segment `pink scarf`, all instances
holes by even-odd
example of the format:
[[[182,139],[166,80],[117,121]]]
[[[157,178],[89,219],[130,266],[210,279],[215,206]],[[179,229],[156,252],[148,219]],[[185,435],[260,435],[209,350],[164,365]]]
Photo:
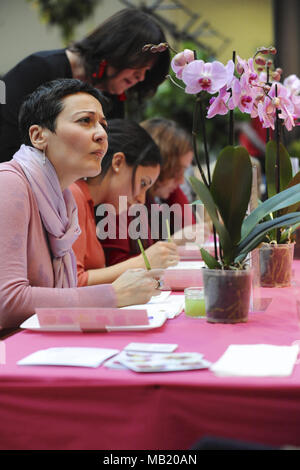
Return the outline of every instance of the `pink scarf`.
[[[76,259],[72,249],[73,244],[80,234],[80,228],[78,224],[77,207],[69,188],[62,192],[60,185],[55,169],[48,159],[43,165],[43,152],[29,146],[22,145],[13,158],[21,167],[27,178],[36,199],[43,225],[47,233],[51,251],[53,258],[53,264],[55,287],[61,288],[74,287],[77,285]]]

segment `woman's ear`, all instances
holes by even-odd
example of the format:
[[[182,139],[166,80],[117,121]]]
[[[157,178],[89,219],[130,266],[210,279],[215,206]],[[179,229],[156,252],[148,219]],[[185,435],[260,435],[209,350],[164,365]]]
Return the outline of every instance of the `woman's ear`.
[[[115,173],[119,173],[126,164],[126,158],[124,153],[122,152],[118,152],[113,155],[111,166],[113,172]]]
[[[38,125],[31,125],[29,129],[29,135],[32,145],[36,148],[42,151],[47,147],[47,132],[48,130]]]

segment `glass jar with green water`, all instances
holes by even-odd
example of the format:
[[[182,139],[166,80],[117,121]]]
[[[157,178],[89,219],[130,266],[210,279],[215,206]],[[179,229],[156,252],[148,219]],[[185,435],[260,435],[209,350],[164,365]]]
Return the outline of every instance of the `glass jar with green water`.
[[[205,317],[205,306],[204,291],[203,287],[189,287],[184,290],[185,298],[185,315],[196,318],[199,317]]]

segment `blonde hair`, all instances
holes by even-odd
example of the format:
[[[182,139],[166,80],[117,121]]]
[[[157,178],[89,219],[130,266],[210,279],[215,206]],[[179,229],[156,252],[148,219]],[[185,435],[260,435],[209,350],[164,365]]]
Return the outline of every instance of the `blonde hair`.
[[[182,128],[174,121],[162,118],[153,118],[141,122],[140,125],[147,131],[158,146],[163,160],[159,177],[156,183],[163,181],[167,179],[174,178],[180,166],[180,158],[187,153],[192,150],[192,140],[190,134]],[[152,189],[154,190],[156,185],[155,183]]]

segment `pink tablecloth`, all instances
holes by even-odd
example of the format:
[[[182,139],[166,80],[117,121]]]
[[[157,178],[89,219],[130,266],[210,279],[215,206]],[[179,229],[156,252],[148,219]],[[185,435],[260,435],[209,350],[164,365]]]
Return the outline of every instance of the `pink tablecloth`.
[[[121,349],[132,341],[178,343],[178,352],[202,352],[209,361],[215,362],[230,344],[247,344],[264,343],[278,345],[289,345],[300,337],[300,330],[296,313],[297,287],[281,289],[263,289],[263,296],[273,299],[267,310],[250,313],[248,323],[235,325],[211,324],[202,319],[189,319],[182,314],[157,330],[135,333],[42,333],[26,331],[20,332],[6,340],[6,364],[0,365],[0,449],[77,449],[136,450],[141,449],[156,450],[187,449],[204,435],[214,435],[273,445],[300,445],[300,365],[296,365],[291,376],[286,378],[219,378],[208,370],[171,373],[138,374],[127,370],[113,370],[101,367],[95,369],[46,366],[18,366],[15,362],[32,352],[54,346],[78,346],[105,347]],[[300,271],[300,263],[295,262],[295,272]]]

